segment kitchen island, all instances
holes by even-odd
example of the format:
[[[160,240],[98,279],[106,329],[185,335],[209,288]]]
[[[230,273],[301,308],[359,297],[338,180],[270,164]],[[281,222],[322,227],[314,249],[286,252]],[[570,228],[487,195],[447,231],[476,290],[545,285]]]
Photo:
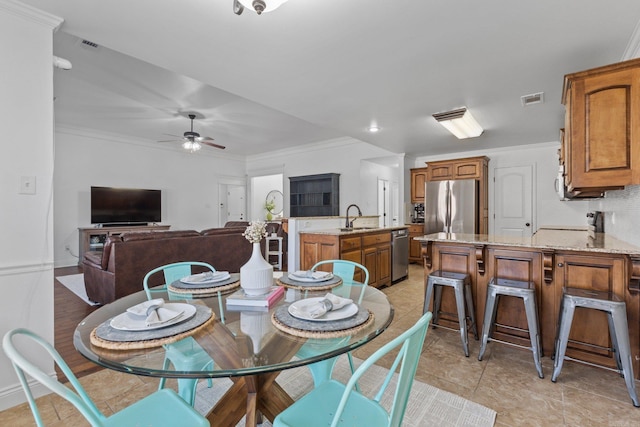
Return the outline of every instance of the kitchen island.
[[[300,265],[303,270],[309,269],[319,261],[333,259],[342,259],[356,262],[365,266],[369,272],[369,286],[380,287],[391,285],[392,277],[392,261],[391,232],[395,230],[408,229],[408,226],[392,226],[388,227],[356,227],[347,231],[342,228],[335,228],[300,232]],[[362,281],[359,270],[356,275],[355,280]]]
[[[543,356],[552,356],[563,286],[610,292],[622,298],[626,302],[633,366],[636,378],[640,378],[640,248],[611,237],[603,233],[597,233],[592,237],[585,231],[542,229],[531,237],[439,233],[416,237],[421,243],[426,276],[436,269],[470,274],[478,328],[482,328],[487,286],[492,277],[529,281],[535,283]],[[577,309],[566,356],[605,367],[616,368],[610,349],[610,338],[606,314],[597,311]],[[505,296],[500,299],[496,320],[501,326],[496,327],[494,338],[528,347],[528,335],[512,328],[527,329],[527,324],[521,300]],[[454,294],[443,288],[441,323],[451,327],[458,328]]]

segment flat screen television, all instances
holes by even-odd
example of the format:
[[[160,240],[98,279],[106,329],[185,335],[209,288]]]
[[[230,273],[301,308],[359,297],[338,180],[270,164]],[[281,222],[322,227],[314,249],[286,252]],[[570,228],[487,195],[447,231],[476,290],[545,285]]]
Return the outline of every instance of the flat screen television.
[[[161,190],[135,189],[104,187],[95,187],[91,186],[91,224],[113,225],[124,224],[131,225],[161,222]]]

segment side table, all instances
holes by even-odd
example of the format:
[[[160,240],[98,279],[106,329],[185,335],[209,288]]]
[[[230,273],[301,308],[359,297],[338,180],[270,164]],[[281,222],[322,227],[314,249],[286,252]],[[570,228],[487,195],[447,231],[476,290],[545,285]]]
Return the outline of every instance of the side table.
[[[282,249],[283,241],[283,237],[271,235],[265,238],[265,259],[279,270],[283,269],[282,268],[282,256],[283,254]],[[272,263],[270,259],[272,256],[277,257],[277,263]],[[272,248],[272,242],[273,244],[277,243],[277,249]]]

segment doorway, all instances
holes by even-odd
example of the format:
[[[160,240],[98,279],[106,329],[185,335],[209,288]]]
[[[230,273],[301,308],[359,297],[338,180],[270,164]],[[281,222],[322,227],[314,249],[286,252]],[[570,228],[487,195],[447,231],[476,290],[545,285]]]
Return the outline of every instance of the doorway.
[[[246,206],[246,186],[238,184],[231,184],[219,183],[219,226],[222,227],[228,221],[247,221]]]
[[[524,237],[530,237],[533,233],[534,228],[533,205],[533,165],[498,168],[495,169],[494,190],[495,209],[494,218],[494,233],[502,235]]]

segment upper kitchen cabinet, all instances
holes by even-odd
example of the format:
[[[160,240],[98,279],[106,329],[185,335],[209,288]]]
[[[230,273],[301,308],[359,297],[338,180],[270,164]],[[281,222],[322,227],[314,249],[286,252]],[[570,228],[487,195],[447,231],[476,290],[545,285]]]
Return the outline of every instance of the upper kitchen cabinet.
[[[568,190],[575,195],[607,190],[620,189],[627,185],[640,184],[640,59],[636,59],[572,74],[565,75],[562,100],[565,107],[565,127],[562,144],[561,162],[564,166],[565,184]]]
[[[428,162],[427,173],[427,181],[471,179],[481,179],[487,176],[488,162],[489,158],[482,156],[476,157],[439,161]]]
[[[411,203],[424,203],[425,193],[425,183],[427,179],[427,168],[415,168],[410,170],[411,174]]]

